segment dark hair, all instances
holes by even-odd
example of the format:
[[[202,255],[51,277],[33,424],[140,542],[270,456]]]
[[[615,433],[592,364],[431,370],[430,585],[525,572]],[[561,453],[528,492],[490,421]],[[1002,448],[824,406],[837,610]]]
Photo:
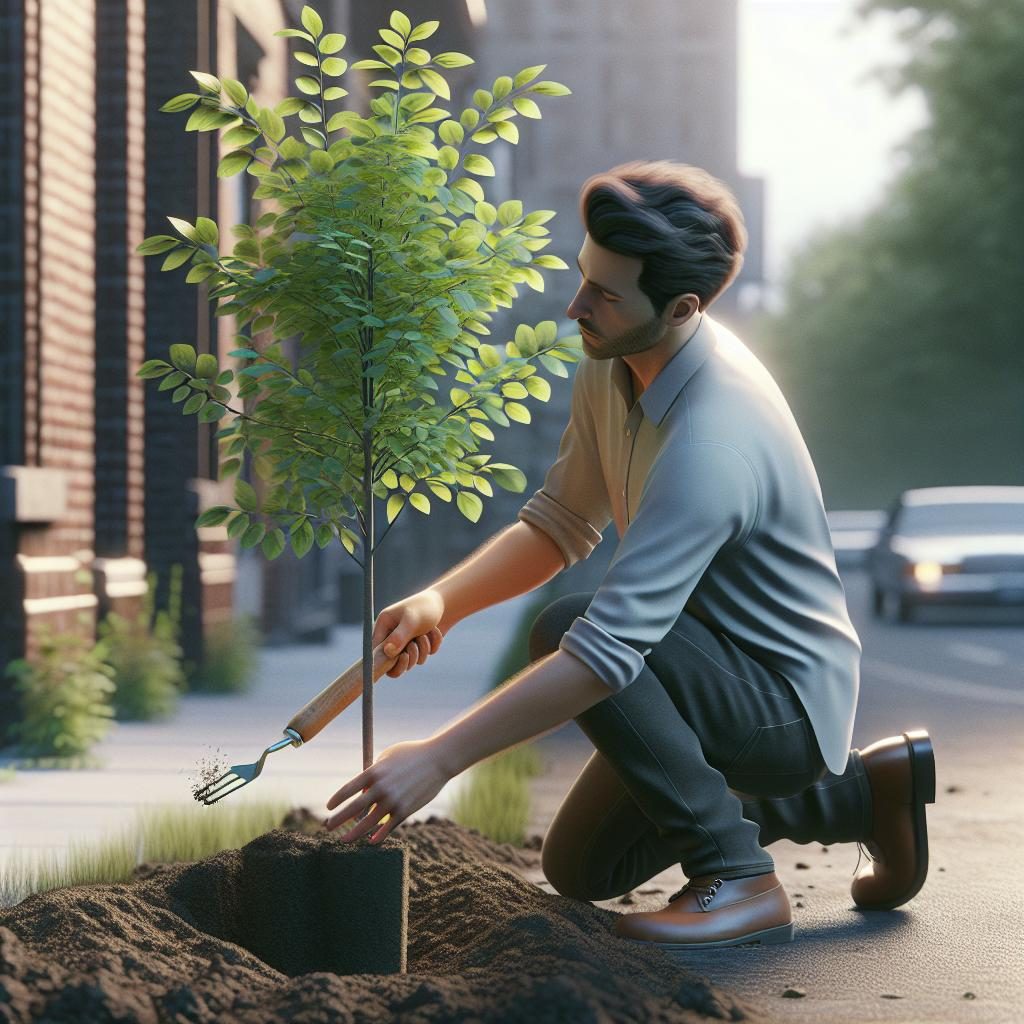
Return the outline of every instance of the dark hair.
[[[590,236],[599,245],[619,254],[642,258],[643,268],[637,284],[660,315],[671,298],[684,293],[696,294],[703,310],[730,285],[741,269],[748,238],[739,206],[729,187],[700,168],[670,161],[633,161],[586,179],[580,194],[580,216]]]

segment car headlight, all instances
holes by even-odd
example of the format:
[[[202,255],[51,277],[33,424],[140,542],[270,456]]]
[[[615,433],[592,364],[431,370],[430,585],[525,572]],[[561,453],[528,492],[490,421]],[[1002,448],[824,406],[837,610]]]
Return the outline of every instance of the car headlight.
[[[909,563],[906,570],[923,589],[936,589],[941,583],[943,576],[958,572],[960,567],[956,565],[939,563],[934,561],[920,561]]]

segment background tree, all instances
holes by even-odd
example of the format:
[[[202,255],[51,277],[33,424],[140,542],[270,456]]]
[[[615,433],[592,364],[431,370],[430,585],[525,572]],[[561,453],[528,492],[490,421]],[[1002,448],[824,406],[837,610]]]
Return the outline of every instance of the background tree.
[[[138,252],[165,254],[164,271],[192,262],[186,281],[207,282],[219,316],[233,314],[250,332],[229,355],[245,364],[237,373],[187,344],[170,345],[170,362],[150,359],[138,370],[203,422],[234,416],[217,434],[224,458],[221,475],[237,474],[245,448],[268,488],[261,506],[253,486],[239,478],[234,485],[235,506],[216,506],[197,518],[197,526],[226,523],[229,535],[273,560],[288,543],[299,557],[338,538],[363,574],[363,768],[372,765],[373,566],[376,549],[407,506],[429,515],[431,494],[477,522],[493,483],[521,493],[527,481],[517,468],[479,452],[480,442],[495,440],[489,423],[531,422],[525,399],[549,400],[550,384],[537,374],[538,365],[563,378],[582,352],[579,334],[558,339],[554,321],[519,326],[503,350],[481,340],[494,311],[512,305],[521,284],[543,291],[542,268],[568,269],[562,260],[544,253],[552,211],[526,212],[518,199],[490,205],[477,178],[494,175],[493,164],[472,146],[518,141],[517,118],[540,118],[536,97],[568,94],[564,85],[538,79],[545,65],[530,67],[475,92],[472,105],[455,117],[438,103],[451,97],[443,71],[474,63],[461,53],[430,54],[422,45],[439,27],[435,20],[413,26],[402,12],[393,12],[372,57],[351,66],[376,73],[370,117],[346,110],[328,114],[328,104],[348,94],[332,82],[347,73],[343,34],[324,33],[321,17],[308,5],[301,12],[302,28],[275,33],[307,43],[294,56],[309,71],[294,80],[303,97],[288,97],[272,109],[261,109],[239,82],[192,70],[201,91],[171,98],[162,111],[192,111],[185,130],[226,130],[219,176],[246,172],[261,179],[254,197],[274,200],[280,209],[232,229],[238,240],[230,256],[220,255],[218,226],[208,218],[168,219],[181,235],[147,237]],[[435,399],[446,363],[457,369],[445,401]],[[279,339],[298,338],[298,359],[285,358]],[[383,502],[388,526],[377,536],[375,501]],[[302,141],[286,134],[285,117],[298,117]],[[232,384],[249,410],[235,408]]]
[[[892,90],[920,88],[928,103],[931,121],[905,144],[909,161],[873,212],[816,236],[793,261],[786,281],[784,313],[763,323],[766,344],[817,459],[829,505],[886,505],[905,486],[973,482],[1022,482],[1024,431],[1024,360],[1021,356],[1020,297],[1024,292],[1024,175],[1024,0],[865,0],[859,13],[900,12],[906,20],[901,34],[911,53],[906,66],[885,73]]]

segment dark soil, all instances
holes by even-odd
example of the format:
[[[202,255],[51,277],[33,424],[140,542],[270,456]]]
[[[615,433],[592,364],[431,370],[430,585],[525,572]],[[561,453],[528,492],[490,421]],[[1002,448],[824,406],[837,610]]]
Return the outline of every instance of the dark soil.
[[[131,883],[76,887],[37,894],[0,913],[0,1022],[90,1022],[323,1022],[458,1021],[551,1024],[759,1019],[756,1014],[663,951],[625,942],[613,933],[614,912],[540,890],[516,870],[537,866],[539,836],[524,848],[493,842],[444,818],[402,824],[375,852],[392,847],[408,851],[409,881],[407,972],[378,974],[282,973],[227,936],[246,915],[239,872],[243,864],[280,857],[280,896],[297,908],[295,919],[317,918],[318,894],[293,891],[296,859],[316,860],[325,846],[355,849],[363,842],[343,844],[310,814],[292,813],[284,824],[243,847],[191,864],[145,865]]]

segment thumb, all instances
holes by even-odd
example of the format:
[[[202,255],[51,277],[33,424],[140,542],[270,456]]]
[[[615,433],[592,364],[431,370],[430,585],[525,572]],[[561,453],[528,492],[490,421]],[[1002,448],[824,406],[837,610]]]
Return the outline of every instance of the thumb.
[[[387,637],[384,646],[384,653],[389,657],[393,657],[405,648],[406,642],[400,635],[397,629]]]

